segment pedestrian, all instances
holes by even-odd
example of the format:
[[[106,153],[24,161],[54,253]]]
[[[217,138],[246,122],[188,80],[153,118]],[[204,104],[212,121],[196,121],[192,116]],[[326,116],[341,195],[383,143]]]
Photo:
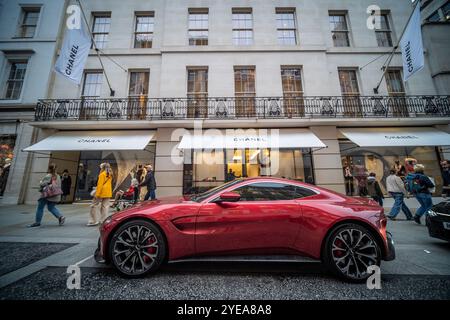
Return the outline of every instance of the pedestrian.
[[[0,196],[3,196],[6,188],[7,183],[11,165],[11,160],[10,158],[6,158],[4,161],[4,165],[0,176]]]
[[[108,214],[109,204],[112,197],[112,171],[109,163],[102,163],[100,166],[100,173],[97,182],[95,194],[91,205],[90,214],[90,219],[87,226],[95,226],[104,221]],[[98,208],[100,205],[100,220],[97,219],[98,215],[97,214]]]
[[[406,169],[404,165],[400,163],[400,160],[395,160],[394,166],[393,167],[396,172],[396,175],[400,177],[403,180],[406,174]]]
[[[392,207],[390,212],[387,216],[390,220],[395,220],[398,213],[402,210],[408,220],[412,220],[413,218],[412,214],[410,210],[404,201],[404,197],[408,195],[408,194],[403,181],[396,173],[398,172],[394,168],[390,170],[390,175],[386,179],[386,185],[388,193],[393,197],[394,201],[393,207]]]
[[[66,201],[67,197],[70,193],[72,183],[71,178],[67,169],[65,169],[61,177],[61,187],[63,194],[62,192],[61,200],[62,202]]]
[[[156,186],[156,182],[152,165],[147,165],[146,167],[147,173],[143,182],[141,182],[140,186],[146,186],[147,188],[147,192],[144,198],[144,201],[149,200],[147,199],[156,200],[156,192],[155,194]]]
[[[229,169],[229,171],[226,177],[226,182],[232,181],[236,179],[235,173],[234,173],[232,169]]]
[[[444,197],[449,197],[450,195],[450,164],[449,160],[443,160],[441,163],[442,172],[443,184],[442,193]]]
[[[416,164],[414,167],[414,173],[408,174],[406,178],[407,182],[408,191],[412,193],[416,198],[420,205],[420,206],[416,211],[414,218],[414,221],[419,224],[421,224],[421,219],[422,215],[426,214],[433,204],[430,190],[436,186],[432,182],[429,177],[424,174],[424,166],[421,164]]]
[[[372,172],[369,175],[367,182],[368,195],[373,199],[378,202],[381,207],[383,206],[383,202],[384,196],[377,180],[376,179],[376,174]]]
[[[48,168],[47,173],[40,181],[40,189],[41,195],[38,201],[38,205],[36,211],[35,222],[26,227],[39,227],[41,224],[45,206],[47,206],[47,209],[58,219],[60,227],[64,224],[65,218],[60,212],[56,206],[57,203],[61,201],[61,196],[62,192],[61,187],[61,179],[56,172],[56,164],[50,164]]]

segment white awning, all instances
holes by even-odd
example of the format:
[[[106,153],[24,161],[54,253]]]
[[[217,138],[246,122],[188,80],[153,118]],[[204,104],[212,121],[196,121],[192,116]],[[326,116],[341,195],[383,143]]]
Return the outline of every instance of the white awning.
[[[115,150],[144,150],[154,135],[156,131],[144,131],[140,130],[126,131],[119,131],[61,131],[48,137],[33,145],[24,149],[23,151],[87,151],[100,150],[104,151]]]
[[[345,128],[339,129],[343,135],[359,146],[362,147],[396,147],[419,146],[445,146],[450,145],[450,134],[431,127],[391,127],[387,128]]]
[[[310,130],[304,129],[227,129],[225,130],[211,129],[200,131],[190,131],[182,137],[181,141],[178,148],[183,149],[241,149],[250,148],[254,149],[267,148],[323,148],[327,146],[315,135]]]

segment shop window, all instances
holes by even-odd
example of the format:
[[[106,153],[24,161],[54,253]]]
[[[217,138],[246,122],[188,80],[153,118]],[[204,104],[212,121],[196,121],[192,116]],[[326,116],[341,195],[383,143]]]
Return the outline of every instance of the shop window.
[[[92,199],[90,193],[96,184],[100,170],[99,165],[104,162],[110,163],[113,173],[113,195],[119,190],[127,190],[131,183],[131,179],[136,177],[139,165],[143,165],[152,164],[154,167],[156,144],[151,142],[143,151],[81,151],[79,161],[77,177],[76,192],[75,199],[79,201]],[[145,186],[140,191],[141,199],[145,194]]]
[[[367,148],[359,147],[355,144],[347,140],[340,140],[340,146],[346,191],[347,195],[362,196],[367,195],[367,177],[372,172],[376,174],[376,178],[380,185],[384,194],[387,194],[385,181],[389,174],[390,169],[394,169],[403,166],[405,173],[399,174],[403,177],[409,172],[413,172],[413,167],[414,163],[419,163],[425,165],[425,174],[433,178],[436,184],[436,189],[435,194],[441,194],[442,186],[442,180],[439,162],[438,154],[435,147],[375,147]]]
[[[0,135],[0,196],[4,196],[3,195],[5,191],[8,179],[10,175],[10,169],[12,161],[14,157],[14,149],[15,145],[16,137],[15,135]]]
[[[203,150],[185,150],[184,174],[183,189],[185,194],[198,193],[220,185],[226,182],[240,178],[264,176],[269,176],[280,177],[310,183],[314,183],[313,174],[312,159],[310,149],[284,149],[280,150],[270,149],[226,149],[213,151]]]

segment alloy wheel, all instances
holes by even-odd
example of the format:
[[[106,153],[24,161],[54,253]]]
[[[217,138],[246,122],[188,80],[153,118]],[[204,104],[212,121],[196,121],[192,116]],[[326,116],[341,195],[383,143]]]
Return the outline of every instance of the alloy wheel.
[[[115,239],[112,252],[112,258],[116,267],[125,274],[130,275],[137,275],[145,273],[157,263],[160,246],[158,239],[154,232],[145,226],[137,224],[138,225],[132,225],[122,230]]]
[[[359,280],[367,277],[368,275],[367,268],[372,265],[378,265],[380,258],[378,246],[371,235],[361,230],[354,228],[345,228],[337,233],[334,237],[331,244],[331,255],[335,265],[343,275],[351,279]]]

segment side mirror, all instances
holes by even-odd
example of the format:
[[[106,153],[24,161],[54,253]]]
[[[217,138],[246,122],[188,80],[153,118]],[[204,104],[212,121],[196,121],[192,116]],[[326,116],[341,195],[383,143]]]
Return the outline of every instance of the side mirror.
[[[226,202],[235,202],[239,201],[241,196],[238,193],[234,192],[223,192],[215,202],[217,203]]]

